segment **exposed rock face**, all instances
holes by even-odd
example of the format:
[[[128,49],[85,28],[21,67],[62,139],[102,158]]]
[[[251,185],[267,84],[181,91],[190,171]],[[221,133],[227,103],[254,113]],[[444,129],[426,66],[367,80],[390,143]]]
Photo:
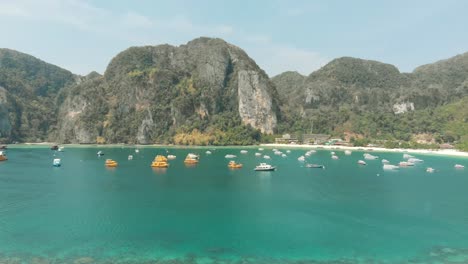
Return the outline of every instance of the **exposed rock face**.
[[[401,114],[409,111],[413,111],[415,110],[414,105],[414,103],[410,102],[404,102],[406,103],[394,104],[393,106],[393,110],[395,114]]]
[[[242,50],[219,39],[199,38],[179,47],[166,45],[131,48],[117,55],[110,63],[103,77],[97,76],[69,89],[66,100],[60,108],[61,117],[58,126],[58,135],[66,135],[62,140],[83,143],[94,142],[96,137],[104,137],[107,142],[123,142],[147,144],[162,141],[181,127],[191,125],[195,122],[205,122],[208,130],[216,116],[225,113],[233,113],[241,118],[242,122],[265,133],[272,133],[277,124],[275,95],[276,91],[266,74]],[[94,120],[93,124],[86,124],[86,116]],[[96,97],[89,97],[88,93],[94,93]]]

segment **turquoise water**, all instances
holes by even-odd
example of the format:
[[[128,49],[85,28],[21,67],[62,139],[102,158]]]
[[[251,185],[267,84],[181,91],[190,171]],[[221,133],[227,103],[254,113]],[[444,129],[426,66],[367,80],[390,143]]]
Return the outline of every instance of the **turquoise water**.
[[[259,263],[377,263],[425,263],[468,262],[468,171],[453,169],[455,163],[468,165],[468,159],[425,155],[415,155],[425,163],[395,171],[383,171],[380,160],[367,161],[367,167],[356,164],[364,152],[354,152],[350,157],[335,149],[340,160],[331,160],[330,151],[320,150],[309,158],[308,162],[324,164],[326,169],[309,169],[296,159],[306,151],[295,149],[285,158],[274,155],[271,149],[264,150],[272,159],[267,162],[279,168],[273,172],[254,172],[253,167],[264,159],[255,157],[256,148],[246,148],[249,154],[239,154],[240,148],[221,148],[212,150],[213,155],[206,155],[203,148],[193,149],[169,148],[169,153],[177,156],[168,169],[152,169],[149,165],[156,154],[166,154],[166,148],[141,148],[137,155],[131,147],[100,148],[106,153],[101,159],[96,156],[97,148],[67,148],[61,153],[44,148],[15,148],[7,150],[9,161],[0,163],[0,263],[154,263]],[[229,170],[224,156],[229,153],[237,155],[244,168],[239,170]],[[187,168],[182,161],[189,151],[201,154],[200,165]],[[371,153],[389,160],[393,165],[402,160],[402,153]],[[119,167],[111,169],[104,167],[105,158],[112,158],[119,162]],[[54,156],[62,158],[62,168],[51,167]],[[435,173],[425,173],[427,166],[437,169]],[[134,154],[134,160],[126,160],[129,154]]]

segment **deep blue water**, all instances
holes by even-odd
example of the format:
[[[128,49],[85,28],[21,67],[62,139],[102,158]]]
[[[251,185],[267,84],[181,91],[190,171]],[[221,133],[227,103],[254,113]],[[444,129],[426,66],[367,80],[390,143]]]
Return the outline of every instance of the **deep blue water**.
[[[166,148],[141,148],[137,155],[132,147],[68,147],[62,153],[43,148],[12,148],[7,151],[9,160],[0,163],[0,263],[17,260],[23,263],[32,263],[39,260],[54,263],[72,263],[77,260],[94,262],[142,262],[147,261],[201,263],[270,263],[330,261],[406,263],[410,261],[424,263],[458,261],[468,261],[468,171],[452,168],[457,163],[468,165],[468,159],[425,155],[415,155],[425,163],[395,171],[383,171],[380,160],[368,161],[367,167],[356,164],[364,152],[354,152],[350,157],[335,149],[340,160],[331,160],[330,151],[320,150],[309,158],[308,162],[324,164],[326,169],[309,169],[296,159],[307,150],[295,149],[285,158],[274,155],[270,148],[263,150],[273,159],[266,161],[279,168],[273,172],[253,172],[255,165],[266,160],[254,156],[258,148],[246,148],[249,154],[239,154],[240,148],[219,148],[212,150],[212,155],[205,155],[206,148],[189,149],[168,148],[169,153],[177,156],[168,169],[152,169],[149,165],[156,154],[166,154]],[[229,170],[224,156],[229,153],[236,154],[244,167],[238,170]],[[189,152],[200,153],[200,164],[192,167],[184,166],[183,159]],[[403,159],[401,153],[373,153],[396,164]],[[112,158],[119,162],[118,168],[109,169],[104,166],[105,158]],[[62,158],[62,168],[51,167],[54,156]],[[106,154],[98,159],[96,152],[101,148]],[[425,172],[427,166],[437,169],[435,173]],[[126,160],[129,154],[134,154],[134,160]]]

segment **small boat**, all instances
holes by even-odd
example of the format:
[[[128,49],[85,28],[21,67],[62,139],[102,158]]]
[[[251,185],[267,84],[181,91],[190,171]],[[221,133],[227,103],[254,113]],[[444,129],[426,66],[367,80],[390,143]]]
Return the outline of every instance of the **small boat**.
[[[165,168],[169,167],[168,160],[165,156],[161,155],[157,155],[154,159],[152,163],[151,162],[151,167],[158,168]]]
[[[276,168],[275,167],[270,165],[266,163],[261,163],[257,166],[256,166],[254,170],[257,171],[274,171]]]
[[[266,159],[271,159],[271,157],[267,155],[264,155],[263,158]]]
[[[361,160],[357,160],[359,161],[357,163],[360,165],[367,165],[365,161]]]
[[[340,158],[338,156],[334,155],[332,155],[331,158],[335,160],[338,160]]]
[[[454,168],[461,169],[462,169],[466,166],[459,164],[455,164]]]
[[[171,160],[176,159],[176,156],[174,155],[169,155],[168,154],[167,159]]]
[[[208,150],[209,151],[204,152],[208,155],[211,155],[212,153],[212,152]]]
[[[56,157],[53,161],[53,164],[51,164],[55,167],[60,167],[61,165],[61,159],[57,158]]]
[[[406,161],[403,161],[399,163],[399,166],[402,167],[414,166],[414,163]]]
[[[384,170],[391,170],[398,169],[399,167],[399,166],[388,164],[384,164],[383,167]]]
[[[265,149],[263,148],[258,148],[259,151],[263,151]]]
[[[331,154],[331,155],[335,155],[336,153],[332,151]]]
[[[53,145],[51,148],[51,150],[58,150],[59,146],[58,148],[58,145]]]
[[[286,158],[288,156],[285,154],[280,155],[284,158]]]
[[[414,156],[407,154],[403,154],[403,159],[405,159],[414,158]]]
[[[139,149],[135,149],[135,153],[139,153]]]
[[[129,155],[128,158],[128,160],[133,160],[133,155]]]
[[[58,149],[59,152],[64,152],[64,147],[62,146],[61,145]]]
[[[378,158],[378,156],[375,156],[368,153],[366,153],[362,156],[364,156],[364,159],[371,160],[379,159]]]
[[[305,157],[304,156],[300,156],[299,158],[298,156],[298,161],[302,161],[301,162],[305,161]]]
[[[228,159],[235,158],[238,156],[232,154],[228,154],[224,156],[226,157],[224,158],[230,158]]]
[[[4,151],[0,151],[0,161],[3,161],[8,160],[8,159]]]
[[[118,165],[119,164],[115,161],[111,159],[106,159],[105,164],[106,167],[117,167]]]
[[[237,163],[234,161],[230,161],[228,164],[228,168],[236,169],[241,168],[242,168],[243,165],[239,163]]]
[[[344,151],[345,155],[350,155],[353,153],[349,150],[346,150]]]
[[[246,150],[241,150],[240,153],[242,154],[246,154],[249,152]]]
[[[419,163],[424,161],[421,159],[414,158],[410,158],[406,161],[413,163]]]
[[[306,164],[305,167],[310,168],[318,168],[325,169],[325,166],[324,165],[316,164]]]
[[[390,162],[389,161],[385,159],[382,159],[382,163],[386,164]]]
[[[191,165],[198,164],[199,160],[199,156],[195,154],[191,153],[189,153],[186,157],[184,161],[185,164]]]
[[[426,172],[431,173],[432,173],[436,170],[431,167],[428,167],[426,170]]]
[[[255,152],[255,156],[259,157],[260,156],[263,154],[257,152],[256,154]]]
[[[271,150],[273,151],[274,152],[278,151],[279,150],[275,148]]]
[[[286,153],[290,153],[291,151],[290,150],[286,150]]]
[[[275,151],[274,154],[277,155],[281,155],[284,154],[280,151]]]
[[[98,151],[97,154],[97,156],[102,156],[105,154],[101,151]]]

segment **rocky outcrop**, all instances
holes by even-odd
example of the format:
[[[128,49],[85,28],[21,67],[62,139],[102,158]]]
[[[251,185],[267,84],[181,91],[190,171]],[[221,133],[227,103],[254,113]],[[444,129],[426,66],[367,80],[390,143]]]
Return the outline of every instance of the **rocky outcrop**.
[[[267,76],[244,51],[220,39],[200,38],[178,47],[167,45],[139,47],[132,47],[113,58],[102,77],[96,76],[73,87],[67,93],[67,98],[60,108],[61,117],[58,127],[58,135],[67,135],[59,138],[73,142],[86,143],[96,137],[104,137],[107,142],[122,142],[146,144],[164,141],[179,130],[192,127],[201,130],[212,130],[218,115],[229,113],[239,116],[243,124],[259,130],[264,133],[273,133],[277,122],[276,112],[277,106],[274,98],[275,88]],[[84,90],[102,99],[97,102],[95,98],[84,99]],[[99,120],[90,125],[85,122],[86,116],[91,116],[90,120]]]

